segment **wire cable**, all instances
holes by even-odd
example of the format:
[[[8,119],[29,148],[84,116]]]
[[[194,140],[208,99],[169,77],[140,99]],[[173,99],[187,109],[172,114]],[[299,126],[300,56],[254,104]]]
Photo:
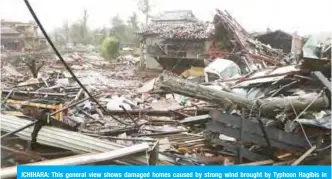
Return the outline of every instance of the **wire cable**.
[[[95,99],[85,87],[79,80],[71,69],[68,65],[64,60],[59,52],[47,34],[43,26],[42,25],[33,9],[28,0],[24,0],[25,3],[28,9],[33,17],[35,21],[38,25],[43,34],[50,45],[57,56],[63,64],[67,70],[71,75],[73,78],[79,85],[88,95],[105,113],[106,111],[106,109]],[[122,121],[118,119],[114,116],[110,114],[111,117],[117,121],[123,124],[128,125]]]

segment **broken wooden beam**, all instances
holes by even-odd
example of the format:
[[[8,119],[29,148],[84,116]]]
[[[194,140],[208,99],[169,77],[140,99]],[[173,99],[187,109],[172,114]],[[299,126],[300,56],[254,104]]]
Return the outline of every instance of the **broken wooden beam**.
[[[68,95],[64,93],[54,93],[40,92],[24,91],[14,91],[14,94],[31,95],[41,95],[54,96],[61,97],[65,97]],[[2,93],[6,94],[11,92],[11,90],[2,90]]]
[[[219,134],[213,133],[209,132],[211,131],[206,130],[204,133],[204,137],[205,139],[210,141],[213,145],[220,146],[222,146],[224,150],[232,153],[234,154],[238,153],[235,151],[241,150],[242,157],[250,161],[258,161],[265,160],[269,159],[269,157],[258,153],[256,153],[253,151],[252,151],[245,147],[240,147],[240,144],[235,142],[228,142],[224,140],[219,139]]]
[[[332,94],[331,89],[331,82],[321,73],[323,72],[318,71],[314,71],[313,74],[320,82],[323,86],[325,86],[328,92],[329,98],[331,98],[331,92]]]
[[[300,156],[302,157],[300,157],[290,165],[294,166],[297,165],[300,163],[309,155],[316,149],[316,145],[314,145],[302,155]]]
[[[316,110],[320,110],[328,108],[329,104],[329,100],[325,93],[309,93],[304,95],[296,96],[275,97],[269,98],[261,99],[257,101],[257,106],[258,104],[259,109],[264,116],[273,117],[278,113],[283,112],[289,112],[295,110],[297,111],[295,112],[300,112],[304,110],[304,109],[309,110],[315,111]],[[310,106],[308,105],[311,104]]]
[[[211,102],[226,107],[224,108],[230,107],[235,104],[241,107],[249,108],[255,104],[254,102],[243,97],[238,95],[223,91],[218,90],[205,86],[197,84],[181,78],[175,77],[171,74],[164,72],[158,79],[155,84],[159,88],[164,91],[171,92],[198,99]]]
[[[128,113],[132,115],[142,115],[159,116],[171,116],[178,113],[175,113],[171,112],[168,110],[150,110],[152,109],[140,110],[135,109],[131,110],[127,110]],[[209,109],[190,109],[186,110],[181,110],[183,111],[182,113],[194,114],[196,112],[199,114],[205,114],[209,112]],[[105,115],[111,114],[118,115],[125,115],[126,113],[122,110],[109,110],[105,112],[102,113]]]
[[[208,114],[204,115],[194,116],[187,117],[184,119],[180,121],[179,122],[179,123],[184,124],[188,124],[188,123],[192,124],[205,122],[209,120],[210,119],[211,119],[210,115]]]
[[[239,164],[239,166],[256,166],[265,165],[269,165],[274,163],[274,161],[270,159],[271,160],[266,160],[253,162],[249,163]]]
[[[220,90],[216,90],[209,87],[198,84],[176,77],[168,72],[164,72],[158,79],[155,84],[157,88],[166,91],[170,93],[175,93],[209,102],[214,103],[219,105],[226,110],[231,109],[235,107],[239,109],[243,108],[252,110],[256,110],[260,111],[262,116],[271,116],[275,117],[275,115],[281,112],[289,112],[293,111],[292,105],[296,111],[311,110],[320,110],[329,107],[329,100],[325,93],[310,93],[299,96],[276,97],[270,98],[260,99],[256,101],[245,98],[236,94]]]

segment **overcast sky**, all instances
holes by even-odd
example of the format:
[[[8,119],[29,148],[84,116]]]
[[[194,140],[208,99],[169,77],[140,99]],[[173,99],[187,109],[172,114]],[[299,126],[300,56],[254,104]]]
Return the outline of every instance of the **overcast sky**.
[[[196,17],[202,20],[211,21],[216,8],[223,10],[226,9],[232,14],[243,27],[249,31],[265,31],[269,26],[272,30],[281,29],[290,32],[298,31],[301,34],[307,34],[323,32],[331,32],[332,28],[331,17],[332,0],[151,0],[154,7],[154,14],[166,10],[193,10]],[[88,10],[89,17],[88,22],[90,26],[94,28],[98,27],[109,26],[111,18],[118,13],[123,19],[127,19],[134,11],[137,11],[137,4],[138,0],[30,0],[31,4],[44,26],[49,31],[58,26],[61,26],[64,20],[72,22],[79,18],[82,14],[84,7]],[[22,0],[0,0],[0,11],[2,19],[12,20],[27,21],[32,20],[31,16]]]

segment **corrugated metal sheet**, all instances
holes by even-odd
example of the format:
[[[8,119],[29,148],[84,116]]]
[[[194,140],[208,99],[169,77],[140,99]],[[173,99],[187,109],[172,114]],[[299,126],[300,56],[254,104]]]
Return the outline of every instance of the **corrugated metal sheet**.
[[[44,126],[38,134],[37,141],[42,144],[52,146],[69,150],[79,153],[98,152],[105,152],[125,147],[121,145],[107,141],[84,135],[80,133],[76,132],[69,131],[54,127]],[[31,121],[8,115],[1,115],[0,122],[1,120],[1,131],[10,132],[22,127],[32,122]],[[32,131],[33,131],[33,127],[30,127],[16,134],[21,138],[25,140],[30,140]],[[133,163],[138,163],[142,164],[147,163],[147,158],[144,156],[136,156],[131,158]]]
[[[289,65],[291,66],[286,66],[274,69],[264,69],[260,71],[256,72],[249,77],[250,78],[233,86],[233,88],[241,87],[245,87],[249,85],[255,84],[262,83],[272,82],[280,80],[286,77],[288,75],[279,75],[277,74],[284,74],[286,73],[297,72],[301,70],[295,65]],[[267,75],[278,75],[278,76],[270,77],[266,77],[264,76],[269,76]],[[254,79],[249,79],[251,78],[256,78]],[[260,77],[262,78],[257,78]]]
[[[27,165],[35,165],[33,166],[40,165],[79,165],[90,164],[102,161],[107,161],[112,160],[118,158],[136,153],[145,151],[149,149],[149,145],[146,143],[141,143],[143,144],[139,144],[124,148],[118,149],[116,150],[103,153],[94,153],[78,155],[67,157],[49,160],[34,163],[26,164]],[[12,166],[14,167],[2,168],[1,171],[0,178],[12,178],[17,176],[17,166]]]

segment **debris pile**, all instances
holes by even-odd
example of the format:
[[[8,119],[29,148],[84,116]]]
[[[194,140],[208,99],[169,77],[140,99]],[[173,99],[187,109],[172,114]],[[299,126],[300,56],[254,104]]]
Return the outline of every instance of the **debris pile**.
[[[2,85],[1,128],[2,150],[25,156],[25,161],[8,157],[4,162],[14,165],[21,163],[53,163],[51,159],[83,153],[103,152],[114,164],[137,165],[147,164],[152,165],[273,165],[322,164],[330,164],[331,130],[331,59],[324,53],[332,47],[323,47],[323,55],[317,55],[310,40],[303,46],[303,53],[295,65],[287,65],[282,63],[284,56],[281,52],[251,39],[240,25],[226,12],[218,11],[215,21],[216,31],[224,29],[225,38],[224,49],[231,48],[233,57],[245,56],[245,67],[230,58],[217,59],[204,69],[204,81],[188,73],[185,78],[166,71],[160,74],[154,74],[135,70],[135,64],[139,61],[139,57],[121,56],[112,63],[106,61],[96,53],[72,53],[65,55],[65,61],[75,70],[67,72],[59,65],[55,68],[52,63],[46,63],[38,74],[38,78],[29,78],[29,69],[18,65],[2,64],[3,72]],[[30,145],[9,143],[14,134],[22,140],[32,140]],[[7,167],[1,177],[15,177],[15,169]],[[78,161],[81,156],[77,155],[71,159],[65,158],[57,159],[66,163]],[[46,145],[54,152],[44,157],[42,150]],[[263,64],[263,68],[251,68],[250,62]],[[109,155],[108,151],[113,151],[120,155]],[[243,75],[242,71],[250,68],[249,72]],[[139,146],[134,150],[132,145]],[[200,33],[193,30],[192,34]],[[222,24],[222,28],[217,25]]]
[[[200,124],[206,124],[206,128],[203,133],[206,138],[223,151],[232,152],[241,156],[241,158],[251,161],[263,160],[280,158],[280,153],[283,155],[288,154],[286,158],[292,158],[298,152],[303,152],[315,146],[317,150],[314,151],[318,153],[330,152],[331,140],[331,121],[330,98],[331,92],[327,84],[322,82],[329,81],[322,74],[320,79],[314,74],[319,72],[312,72],[301,69],[300,66],[286,66],[277,68],[268,68],[240,78],[230,79],[209,84],[198,84],[176,77],[168,72],[164,72],[155,83],[157,88],[166,92],[179,94],[193,98],[203,100],[219,106],[208,115],[185,118],[182,123],[195,125]]]
[[[280,50],[271,48],[271,47],[251,38],[247,31],[226,11],[217,10],[217,12],[214,18],[215,31],[214,35],[214,39],[210,47],[209,52],[210,56],[217,58],[223,58],[230,59],[237,62],[240,67],[244,68],[248,68],[248,72],[255,70],[259,65],[259,68],[265,68],[270,65],[282,65],[281,59],[286,55]]]

